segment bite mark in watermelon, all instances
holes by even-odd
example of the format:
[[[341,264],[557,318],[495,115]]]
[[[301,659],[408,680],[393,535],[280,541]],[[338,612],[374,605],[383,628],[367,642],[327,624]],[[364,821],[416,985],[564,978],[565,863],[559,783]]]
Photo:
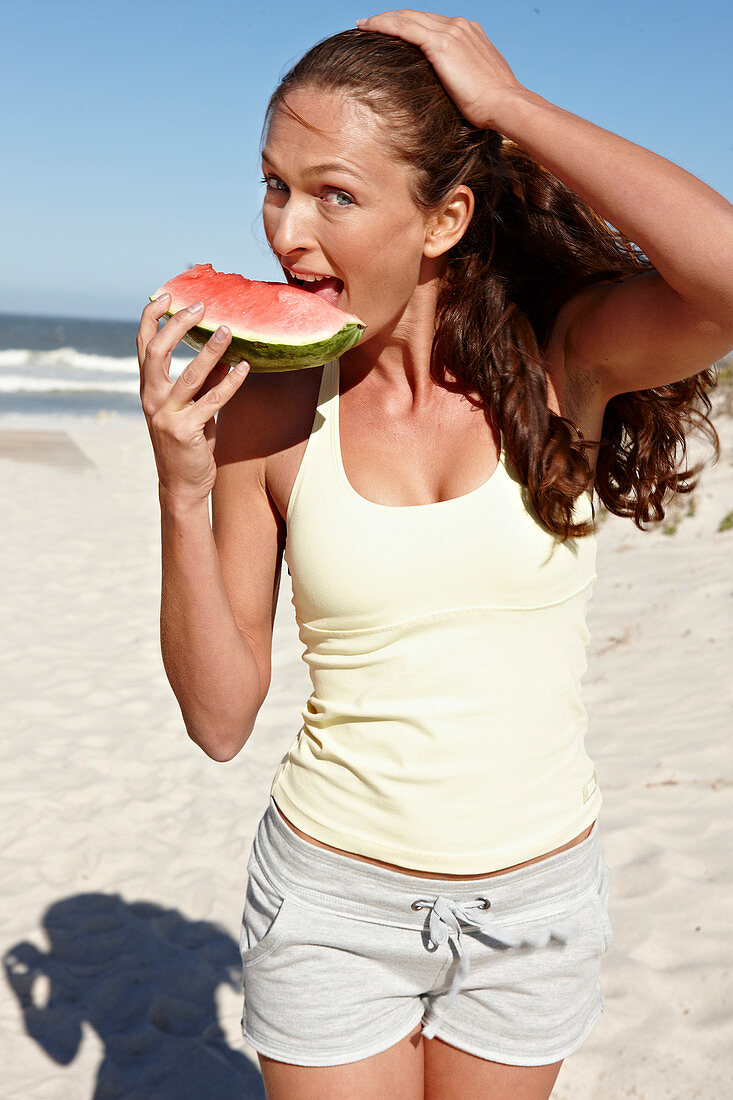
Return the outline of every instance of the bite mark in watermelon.
[[[284,283],[252,281],[238,274],[216,272],[210,264],[197,265],[169,280],[150,296],[151,301],[167,291],[171,297],[166,319],[197,300],[204,303],[204,317],[183,338],[183,342],[199,352],[219,325],[230,327],[233,339],[220,361],[231,366],[245,359],[253,372],[287,371],[318,366],[338,357],[358,342],[365,328],[361,320],[304,289]]]

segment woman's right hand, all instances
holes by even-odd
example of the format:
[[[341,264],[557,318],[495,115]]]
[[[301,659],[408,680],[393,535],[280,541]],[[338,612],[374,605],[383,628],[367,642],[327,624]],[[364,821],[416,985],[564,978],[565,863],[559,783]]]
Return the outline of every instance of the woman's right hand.
[[[158,332],[158,322],[168,308],[169,295],[164,295],[147,305],[143,311],[137,337],[141,400],[152,442],[161,490],[169,499],[189,503],[208,499],[216,478],[216,466],[213,458],[216,428],[214,416],[240,387],[250,370],[248,363],[239,363],[232,370],[218,361],[231,342],[231,331],[221,326],[175,382],[170,379],[169,370],[173,351],[187,331],[200,322],[204,313],[203,305],[198,303],[178,312]]]

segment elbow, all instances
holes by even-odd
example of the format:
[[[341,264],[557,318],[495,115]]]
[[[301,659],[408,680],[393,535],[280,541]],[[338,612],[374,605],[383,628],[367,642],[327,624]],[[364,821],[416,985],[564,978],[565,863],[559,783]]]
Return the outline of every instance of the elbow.
[[[247,742],[252,731],[252,726],[225,731],[219,726],[215,729],[203,729],[199,727],[194,728],[187,724],[187,732],[190,739],[212,760],[219,763],[229,762],[235,758]]]
[[[235,758],[243,745],[237,747],[223,746],[210,746],[199,744],[199,746],[211,760],[220,763],[229,762]]]
[[[188,737],[213,761],[222,763],[231,761],[242,749],[251,735],[264,698],[260,696],[253,699],[251,695],[226,705],[216,705],[216,700],[209,706],[179,704]]]

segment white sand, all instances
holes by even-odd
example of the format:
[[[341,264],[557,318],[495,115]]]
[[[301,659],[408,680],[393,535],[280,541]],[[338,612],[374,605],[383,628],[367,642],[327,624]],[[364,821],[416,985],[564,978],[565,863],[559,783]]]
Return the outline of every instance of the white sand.
[[[5,983],[0,1008],[0,1095],[17,1100],[100,1097],[185,1098],[264,1097],[253,1051],[242,1040],[237,944],[250,843],[277,763],[295,735],[310,686],[295,628],[286,571],[275,630],[273,685],[251,741],[233,763],[215,764],[187,739],[158,651],[159,552],[156,480],[144,423],[117,417],[67,421],[14,417],[0,427],[67,432],[36,462],[24,461],[22,440],[0,455],[3,531],[2,759],[0,936],[16,993]],[[731,752],[731,531],[717,532],[721,519],[733,510],[733,424],[728,411],[716,419],[724,453],[719,465],[706,467],[690,517],[684,502],[675,534],[638,532],[630,522],[607,517],[599,533],[599,573],[589,619],[592,639],[585,685],[589,722],[588,744],[605,794],[601,835],[612,872],[612,914],[617,940],[603,965],[606,1012],[583,1049],[566,1062],[553,1095],[559,1100],[616,1100],[621,1097],[723,1100],[733,1089],[733,1019],[730,1005],[733,771]]]

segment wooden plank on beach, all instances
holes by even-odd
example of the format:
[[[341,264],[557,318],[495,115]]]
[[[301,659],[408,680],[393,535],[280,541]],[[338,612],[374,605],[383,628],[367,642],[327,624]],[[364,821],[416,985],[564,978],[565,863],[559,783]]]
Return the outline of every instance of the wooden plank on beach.
[[[0,459],[8,459],[16,461],[36,463],[57,467],[74,468],[89,468],[95,466],[66,432],[30,430],[5,430],[0,433]]]

